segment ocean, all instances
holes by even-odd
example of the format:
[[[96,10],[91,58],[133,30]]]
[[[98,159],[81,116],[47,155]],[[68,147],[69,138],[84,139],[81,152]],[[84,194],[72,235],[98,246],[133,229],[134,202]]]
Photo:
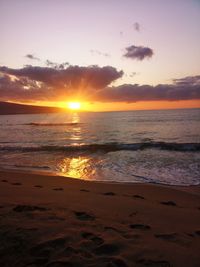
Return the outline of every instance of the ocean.
[[[200,183],[200,109],[178,109],[173,110],[130,111],[126,112],[73,112],[54,114],[20,115],[8,115],[0,116],[0,168],[8,169],[32,171],[57,174],[64,176],[87,180],[116,182],[147,183],[153,183],[175,185],[196,185]]]

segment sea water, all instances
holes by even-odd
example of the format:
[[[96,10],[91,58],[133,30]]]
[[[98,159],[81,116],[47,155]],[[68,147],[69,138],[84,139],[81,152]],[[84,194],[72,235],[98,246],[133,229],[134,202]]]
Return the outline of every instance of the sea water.
[[[0,116],[0,168],[48,172],[70,177],[89,180],[119,182],[146,182],[167,184],[174,185],[195,185],[200,183],[200,109],[178,109],[176,110],[163,110],[116,112],[73,112],[54,114],[22,115],[8,115]]]

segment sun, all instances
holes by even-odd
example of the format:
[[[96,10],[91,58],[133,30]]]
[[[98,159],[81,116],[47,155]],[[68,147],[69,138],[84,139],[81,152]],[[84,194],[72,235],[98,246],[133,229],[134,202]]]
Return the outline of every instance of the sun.
[[[81,103],[79,102],[69,102],[68,104],[68,108],[72,110],[79,110],[81,107]]]

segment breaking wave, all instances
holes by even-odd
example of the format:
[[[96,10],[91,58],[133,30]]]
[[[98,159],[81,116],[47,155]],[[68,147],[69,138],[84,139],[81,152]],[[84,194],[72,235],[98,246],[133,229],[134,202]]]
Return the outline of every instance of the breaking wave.
[[[78,145],[58,146],[50,145],[52,146],[39,146],[35,147],[31,146],[27,147],[13,146],[0,146],[0,150],[7,151],[37,152],[37,151],[52,152],[99,152],[97,151],[102,152],[127,151],[133,151],[149,149],[156,149],[172,151],[189,152],[189,151],[196,152],[200,151],[200,143],[177,143],[157,142],[147,142],[143,143],[133,143],[129,144],[115,143],[93,144]]]

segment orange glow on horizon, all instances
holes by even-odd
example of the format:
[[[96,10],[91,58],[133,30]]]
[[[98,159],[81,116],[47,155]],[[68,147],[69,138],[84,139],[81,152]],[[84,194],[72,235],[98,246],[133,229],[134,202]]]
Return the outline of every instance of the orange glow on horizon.
[[[66,102],[58,101],[52,102],[46,101],[28,102],[19,102],[17,103],[23,104],[41,106],[45,106],[62,108],[67,110],[67,108],[72,110],[81,111],[90,111],[94,112],[115,111],[148,110],[170,109],[174,109],[195,108],[200,108],[200,100],[186,100],[182,101],[146,101],[133,103],[117,102],[106,103],[98,102],[77,102],[70,102]],[[71,103],[72,107],[72,108],[68,107],[69,103]],[[79,105],[80,103],[80,107],[79,109]]]

